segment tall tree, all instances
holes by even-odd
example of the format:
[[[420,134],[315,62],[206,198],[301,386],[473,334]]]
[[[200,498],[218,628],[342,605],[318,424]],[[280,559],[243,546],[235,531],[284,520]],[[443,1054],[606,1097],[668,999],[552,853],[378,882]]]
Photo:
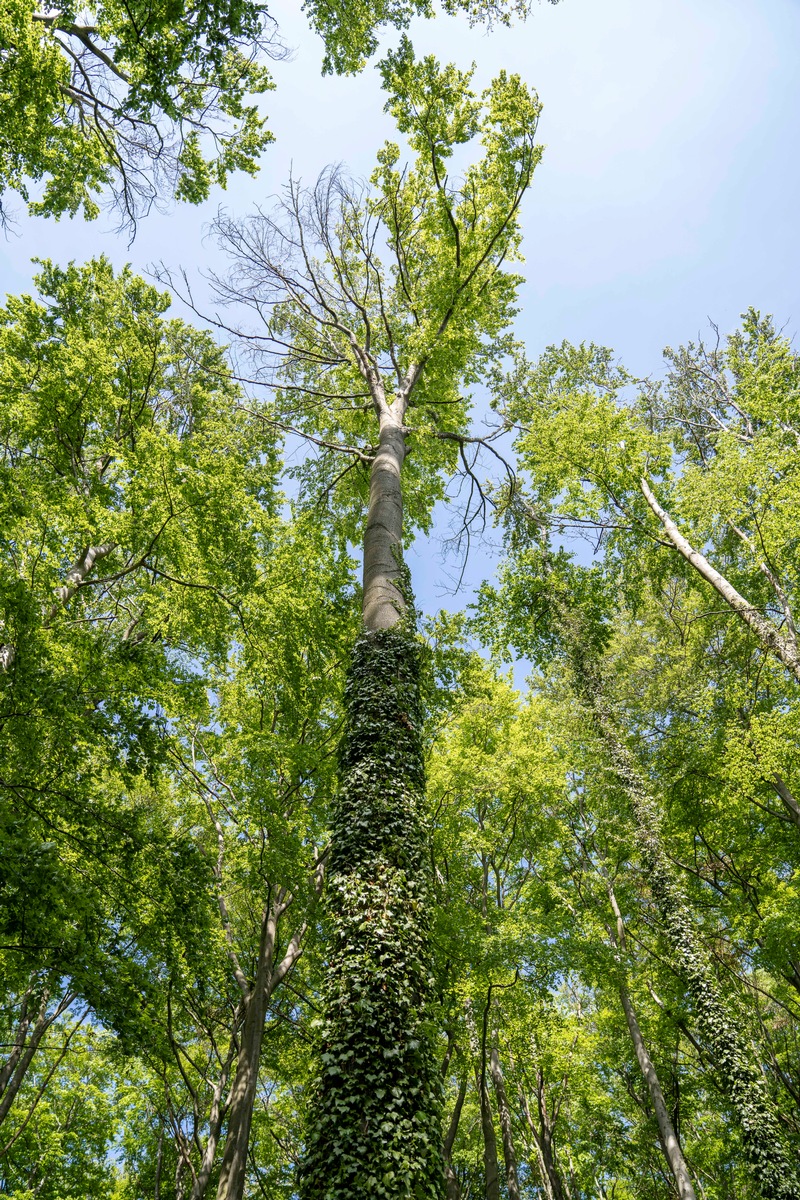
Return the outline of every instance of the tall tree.
[[[517,550],[506,571],[508,589],[499,603],[488,588],[483,595],[493,609],[494,621],[502,610],[512,640],[525,651],[543,644],[541,622],[550,620],[546,635],[564,656],[576,697],[583,703],[606,754],[616,786],[628,802],[633,819],[636,840],[675,966],[684,978],[701,1034],[711,1049],[715,1064],[741,1128],[746,1156],[761,1194],[768,1199],[800,1195],[800,1184],[781,1136],[779,1124],[757,1062],[722,994],[706,952],[688,898],[665,845],[663,806],[625,743],[603,665],[603,653],[611,637],[608,590],[598,571],[576,569],[562,552],[556,556],[549,547],[544,520],[534,512],[528,537],[541,542],[534,550],[525,549],[526,535],[517,528],[512,537]],[[540,627],[531,618],[531,608],[536,609]],[[537,561],[541,580],[535,579]]]
[[[309,440],[321,453],[301,471],[302,494],[324,499],[337,487],[336,505],[353,539],[363,543],[363,634],[355,645],[346,696],[347,719],[328,873],[328,908],[331,937],[319,1080],[310,1114],[307,1153],[300,1184],[303,1197],[439,1195],[443,1185],[438,1085],[430,1031],[430,897],[426,845],[420,697],[420,651],[414,635],[413,605],[402,559],[403,533],[428,523],[433,502],[443,493],[442,470],[451,469],[469,439],[465,388],[504,352],[518,279],[503,268],[519,251],[519,207],[541,153],[533,141],[539,105],[518,78],[502,74],[480,98],[470,89],[470,76],[427,59],[416,61],[408,40],[382,66],[392,113],[416,158],[401,170],[399,147],[389,144],[380,153],[370,189],[357,189],[336,172],[327,172],[311,192],[292,182],[279,212],[218,226],[235,266],[221,290],[226,298],[250,305],[264,323],[250,336],[261,370],[277,389],[276,418],[283,427]],[[484,153],[456,184],[447,173],[455,149],[479,139]]]
[[[153,287],[101,259],[81,268],[42,264],[38,297],[12,297],[0,312],[2,531],[0,550],[3,662],[0,672],[0,828],[2,951],[8,988],[19,997],[19,1014],[4,1081],[9,1103],[25,1069],[35,1069],[37,1046],[62,995],[78,996],[129,1045],[150,1035],[164,975],[203,954],[213,903],[213,879],[180,812],[165,766],[165,745],[178,712],[187,720],[205,711],[200,672],[225,666],[232,636],[242,636],[241,607],[274,522],[271,512],[274,459],[264,434],[240,408],[221,353],[209,336],[163,316],[170,302]]]

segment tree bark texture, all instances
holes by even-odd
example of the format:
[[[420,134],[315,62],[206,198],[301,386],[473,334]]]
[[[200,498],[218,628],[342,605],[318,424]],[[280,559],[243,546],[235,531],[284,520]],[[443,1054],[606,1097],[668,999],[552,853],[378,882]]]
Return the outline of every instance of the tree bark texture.
[[[0,1069],[0,1125],[4,1122],[12,1107],[45,1033],[66,1010],[75,997],[69,992],[58,1000],[52,1013],[47,1011],[50,992],[49,986],[44,987],[39,997],[39,1004],[35,1019],[31,1028],[30,1003],[35,991],[32,984],[22,999],[19,1021],[10,1055]]]
[[[465,1074],[461,1079],[453,1111],[444,1140],[443,1151],[445,1171],[446,1193],[447,1200],[460,1200],[461,1192],[459,1181],[452,1165],[452,1151],[458,1131],[462,1111],[467,1089],[467,1075]]]
[[[566,1200],[567,1192],[555,1160],[553,1145],[553,1121],[548,1111],[544,1078],[541,1069],[537,1067],[537,1105],[539,1121],[539,1126],[533,1120],[525,1093],[520,1086],[519,1092],[524,1118],[535,1143],[541,1178],[548,1200]]]
[[[256,977],[247,1005],[236,1071],[229,1101],[228,1125],[216,1200],[241,1200],[244,1192],[248,1145],[256,1090],[268,995],[267,991],[277,923],[271,905],[263,917]]]
[[[363,618],[365,627],[371,631],[393,628],[405,614],[406,604],[399,584],[402,572],[403,505],[401,483],[401,471],[406,452],[405,438],[399,418],[387,407],[380,417],[380,433],[378,450],[370,471],[370,494],[363,550]]]
[[[256,974],[253,986],[242,1000],[246,1007],[236,1071],[231,1091],[225,1106],[228,1115],[225,1146],[216,1200],[242,1200],[245,1190],[249,1143],[267,1010],[273,995],[300,956],[307,923],[303,922],[293,935],[280,961],[275,963],[278,922],[292,902],[292,895],[279,887],[274,897],[270,888],[270,897],[263,914]],[[231,1045],[222,1073],[215,1085],[209,1122],[209,1131],[200,1171],[196,1175],[190,1200],[202,1200],[212,1171],[224,1115],[221,1099],[232,1061],[236,1025],[234,1020]],[[315,888],[322,882],[317,871]]]
[[[675,1129],[671,1121],[655,1067],[648,1052],[625,981],[623,976],[619,989],[621,1002],[638,1062],[647,1086],[656,1117],[660,1143],[673,1175],[681,1200],[697,1200],[687,1165],[682,1153]],[[609,927],[611,941],[617,954],[626,953],[627,945],[624,922],[611,881],[606,877],[606,886],[616,925],[616,933]]]
[[[496,1137],[491,1109],[490,1096],[485,1077],[478,1066],[476,1070],[476,1083],[479,1093],[485,1181],[485,1194],[486,1200],[500,1200],[500,1185]]]
[[[651,795],[627,747],[622,742],[603,695],[602,684],[593,665],[582,658],[577,627],[573,628],[573,665],[577,689],[588,704],[617,779],[633,808],[636,839],[661,921],[662,930],[672,950],[676,966],[686,982],[700,1032],[711,1049],[718,1073],[742,1130],[745,1154],[764,1200],[800,1200],[800,1184],[783,1146],[779,1125],[770,1105],[763,1078],[720,995],[718,984],[693,924],[690,908],[663,844],[661,807],[655,797]]]
[[[329,940],[318,1078],[310,1108],[305,1159],[298,1178],[301,1200],[440,1200],[445,1191],[441,1138],[441,1082],[428,1025],[431,982],[429,933],[431,894],[423,810],[425,781],[420,731],[419,650],[413,633],[405,625],[367,630],[356,643],[345,695],[347,726],[340,754],[340,786],[333,813],[327,892]]]

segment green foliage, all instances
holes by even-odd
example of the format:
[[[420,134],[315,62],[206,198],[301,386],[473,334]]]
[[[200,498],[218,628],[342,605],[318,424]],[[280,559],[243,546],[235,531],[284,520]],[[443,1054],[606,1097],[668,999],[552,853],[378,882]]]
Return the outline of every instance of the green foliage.
[[[172,195],[196,204],[207,197],[212,183],[224,186],[231,171],[256,172],[259,155],[272,138],[256,106],[247,100],[273,87],[268,73],[255,57],[269,48],[268,19],[262,6],[252,0],[184,0],[177,4],[132,4],[103,0],[87,9],[70,4],[43,13],[32,0],[11,0],[0,16],[0,189],[19,192],[32,212],[55,216],[82,211],[86,219],[98,215],[98,196],[110,188],[122,224],[134,232],[137,219],[155,203]],[[38,199],[30,184],[44,184]]]
[[[346,6],[326,0],[306,0],[304,6],[312,25],[324,38],[326,49],[323,72],[354,73],[362,69],[368,59],[377,50],[379,33],[386,26],[405,30],[414,17],[432,17],[435,11],[431,0],[349,0]],[[471,24],[483,23],[508,25],[514,16],[524,19],[531,7],[530,0],[446,0],[444,10],[449,14],[465,13]]]
[[[283,427],[310,439],[316,450],[296,468],[303,500],[335,511],[336,524],[353,540],[360,539],[377,436],[376,392],[392,403],[401,391],[409,401],[404,426],[409,451],[402,470],[405,535],[430,528],[432,509],[459,463],[459,448],[467,436],[472,389],[514,344],[508,332],[521,277],[507,268],[520,258],[519,209],[542,153],[534,141],[540,106],[536,95],[515,76],[500,75],[481,96],[472,91],[471,75],[428,58],[416,60],[408,40],[382,64],[389,108],[412,148],[412,162],[401,166],[398,145],[384,145],[368,187],[354,184],[339,169],[326,171],[312,190],[291,181],[278,208],[241,222],[219,220],[218,231],[233,264],[221,294],[255,308],[260,325],[243,339],[264,377],[275,385],[275,415]],[[455,152],[473,152],[474,157],[461,180],[449,177],[443,167]]]

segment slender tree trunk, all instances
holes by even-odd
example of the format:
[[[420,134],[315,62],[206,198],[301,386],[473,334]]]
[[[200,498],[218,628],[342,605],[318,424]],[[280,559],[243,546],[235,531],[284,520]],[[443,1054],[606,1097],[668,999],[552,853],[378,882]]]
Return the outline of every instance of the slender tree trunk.
[[[161,1200],[161,1178],[163,1162],[163,1123],[159,1130],[157,1149],[156,1164],[154,1184],[154,1200]]]
[[[42,993],[36,1019],[31,1030],[29,1010],[32,988],[25,995],[12,1050],[0,1073],[0,1125],[5,1120],[9,1113],[45,1033],[73,1001],[74,996],[68,993],[59,1000],[54,1011],[48,1015],[47,1010],[50,993],[48,986]]]
[[[479,1093],[481,1126],[482,1133],[486,1200],[500,1200],[500,1185],[496,1137],[491,1109],[489,1090],[480,1068],[476,1067],[476,1084]]]
[[[699,1029],[712,1050],[716,1066],[742,1130],[745,1153],[764,1200],[800,1200],[800,1185],[783,1146],[779,1125],[770,1104],[762,1076],[747,1045],[720,996],[718,984],[695,929],[688,904],[662,841],[662,812],[659,804],[649,791],[627,747],[623,744],[608,708],[595,665],[584,658],[578,628],[568,619],[564,626],[572,643],[574,672],[577,689],[590,708],[619,784],[631,803],[634,816],[636,838],[664,932],[691,997]]]
[[[800,806],[792,793],[781,776],[777,772],[771,777],[771,782],[777,794],[783,803],[793,823],[800,829]]]
[[[238,1060],[228,1108],[228,1126],[216,1200],[243,1200],[248,1147],[257,1082],[268,995],[268,987],[274,949],[277,920],[276,909],[270,903],[265,912],[262,926],[256,975],[247,1006]]]
[[[541,1070],[537,1068],[537,1106],[539,1118],[539,1126],[533,1120],[527,1098],[521,1086],[517,1086],[524,1118],[535,1144],[540,1173],[548,1200],[566,1200],[566,1190],[557,1167],[553,1150],[553,1125],[547,1111],[543,1076]]]
[[[755,633],[765,649],[776,656],[800,683],[800,657],[794,637],[783,634],[777,626],[744,598],[709,562],[702,553],[696,550],[680,532],[674,521],[658,503],[646,480],[642,478],[640,482],[641,490],[651,510],[658,518],[671,542],[682,556]]]
[[[541,1068],[538,1072],[537,1102],[539,1110],[541,1129],[540,1149],[550,1184],[554,1200],[565,1200],[566,1190],[556,1163],[553,1145],[553,1125],[546,1107],[544,1092],[544,1082]]]
[[[443,1196],[445,1176],[441,1142],[441,1083],[429,1030],[431,890],[424,815],[425,781],[421,735],[420,652],[408,618],[402,554],[403,508],[401,473],[406,451],[403,423],[409,394],[420,370],[412,371],[390,405],[386,400],[380,378],[364,357],[363,369],[379,421],[379,445],[370,473],[370,491],[363,550],[363,631],[354,648],[345,695],[347,722],[340,753],[340,785],[333,812],[328,881],[329,957],[324,995],[324,1020],[318,1082],[307,1127],[306,1156],[299,1175],[300,1200],[438,1200]]]
[[[446,1194],[447,1200],[460,1200],[461,1191],[458,1179],[452,1166],[452,1151],[459,1125],[467,1088],[467,1075],[465,1074],[461,1079],[455,1105],[444,1141],[443,1151],[445,1166]]]
[[[638,1062],[649,1091],[656,1117],[660,1143],[676,1183],[680,1200],[697,1200],[689,1171],[667,1108],[656,1070],[647,1050],[630,997],[626,984],[623,977],[619,990],[621,1002]],[[627,950],[624,921],[610,880],[606,877],[606,888],[616,923],[616,933],[609,927],[609,932],[613,946],[619,955]]]
[[[245,1005],[242,997],[234,1014],[230,1040],[228,1051],[212,1093],[212,1101],[209,1117],[209,1128],[200,1168],[194,1180],[190,1200],[203,1200],[215,1160],[224,1119],[227,1113],[227,1104],[223,1105],[223,1095],[228,1083],[231,1068],[236,1052],[238,1031]]]
[[[500,1120],[506,1176],[506,1182],[509,1200],[520,1200],[520,1194],[517,1169],[517,1162],[513,1139],[511,1117],[498,1050],[496,1043],[491,1050],[490,1061],[490,1068]]]
[[[657,1073],[648,1052],[626,987],[623,983],[620,987],[620,998],[639,1065],[646,1083],[655,1112],[661,1146],[673,1175],[681,1200],[696,1200],[696,1195],[686,1163],[667,1109]]]

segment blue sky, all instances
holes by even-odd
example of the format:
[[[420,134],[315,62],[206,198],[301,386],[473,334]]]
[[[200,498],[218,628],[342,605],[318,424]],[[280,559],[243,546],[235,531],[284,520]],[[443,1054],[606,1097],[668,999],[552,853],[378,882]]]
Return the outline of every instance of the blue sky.
[[[539,135],[547,148],[524,211],[526,281],[518,329],[533,354],[551,342],[593,340],[613,347],[630,368],[642,374],[659,370],[661,348],[698,336],[711,316],[726,332],[749,304],[771,312],[793,334],[800,323],[800,278],[798,118],[800,114],[800,2],[790,0],[563,0],[534,7],[527,24],[488,33],[454,17],[419,23],[411,30],[416,49],[465,66],[474,60],[480,85],[502,68],[518,72],[537,89],[544,106]],[[237,180],[199,209],[182,206],[168,215],[147,218],[130,250],[105,217],[94,223],[19,218],[17,233],[0,242],[0,292],[24,290],[30,282],[32,255],[81,260],[101,251],[142,271],[158,260],[196,272],[219,261],[203,231],[221,203],[238,215],[278,191],[290,168],[310,182],[329,161],[345,163],[356,176],[369,174],[377,147],[394,131],[384,112],[377,74],[371,67],[354,80],[320,77],[321,48],[296,5],[282,2],[270,8],[295,55],[273,68],[278,87],[264,102],[277,143],[267,150],[258,178]],[[464,603],[444,593],[453,569],[440,561],[438,546],[445,529],[441,523],[431,543],[415,547],[411,563],[420,599],[427,610]],[[473,580],[491,571],[489,552],[476,555],[467,576]]]

